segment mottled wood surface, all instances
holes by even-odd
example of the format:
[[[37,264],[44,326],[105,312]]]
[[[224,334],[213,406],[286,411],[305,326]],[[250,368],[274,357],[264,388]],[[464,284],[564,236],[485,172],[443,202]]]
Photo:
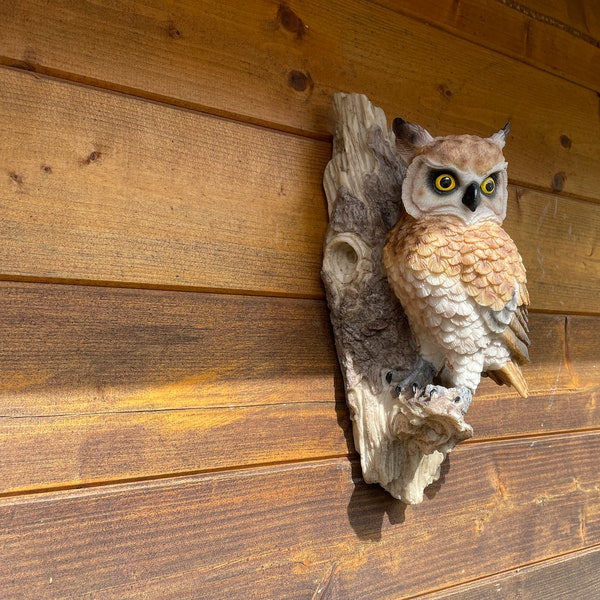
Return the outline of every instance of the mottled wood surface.
[[[7,598],[239,598],[364,599],[517,597],[579,600],[598,588],[600,383],[600,232],[599,14],[592,0],[369,2],[365,0],[212,2],[145,0],[115,2],[18,0],[0,3],[0,555],[0,587]],[[422,505],[407,507],[361,479],[319,275],[327,211],[321,181],[331,150],[330,96],[337,91],[362,92],[389,114],[419,122],[436,134],[467,132],[488,136],[511,118],[513,129],[506,148],[511,184],[507,229],[524,255],[532,298],[532,363],[524,369],[533,395],[526,400],[485,380],[468,414],[476,437],[458,446]]]

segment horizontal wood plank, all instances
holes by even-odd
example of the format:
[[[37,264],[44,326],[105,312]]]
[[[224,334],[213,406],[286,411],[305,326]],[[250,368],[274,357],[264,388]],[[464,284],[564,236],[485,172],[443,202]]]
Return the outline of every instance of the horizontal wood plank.
[[[333,402],[341,381],[324,301],[77,286],[12,283],[2,282],[0,286],[0,361],[3,373],[0,387],[2,415],[10,417],[49,416],[211,408],[241,407],[285,403]]]
[[[428,497],[422,505],[406,507],[375,486],[365,486],[346,459],[136,484],[0,500],[0,552],[3,566],[0,577],[3,592],[10,597],[20,594],[48,598],[90,594],[111,598],[192,598],[201,590],[204,598],[240,597],[269,598],[275,588],[279,597],[310,598],[321,588],[329,589],[333,598],[397,599],[473,580],[483,573],[496,573],[600,543],[600,482],[596,458],[600,449],[600,433],[459,447],[452,455],[442,482],[428,491]]]
[[[0,331],[3,341],[0,352],[3,374],[1,388],[2,416],[15,417],[110,413],[149,410],[216,408],[284,403],[333,402],[341,383],[325,301],[144,290],[1,282],[0,287]],[[533,394],[567,391],[593,391],[600,383],[600,374],[596,366],[597,346],[600,335],[600,319],[531,314],[531,362],[523,368]],[[510,389],[484,380],[479,397],[493,398],[506,397]]]
[[[7,144],[0,146],[0,167],[6,170],[0,181],[0,277],[109,282],[118,284],[243,291],[287,295],[322,296],[322,287],[319,275],[327,216],[320,178],[331,152],[328,144],[184,111],[4,69],[0,71],[1,116]],[[558,312],[599,312],[600,264],[597,257],[600,205],[512,186],[506,226],[523,253],[534,308]]]
[[[5,24],[0,49],[5,63],[50,73],[255,122],[324,136],[331,132],[331,94],[337,91],[365,92],[375,104],[382,106],[390,118],[397,115],[423,124],[437,135],[460,132],[488,135],[510,119],[514,125],[507,150],[516,182],[598,200],[597,164],[600,159],[600,142],[597,93],[365,0],[310,1],[282,3],[260,0],[245,3],[243,7],[235,0],[215,2],[189,0],[173,5],[128,1],[107,7],[89,1],[54,5],[52,12],[40,1],[2,3],[0,17]]]
[[[324,301],[5,282],[0,284],[0,362],[3,368],[0,393],[0,494],[129,479],[354,454],[348,414]],[[590,364],[594,340],[600,337],[600,319],[570,317],[566,328],[564,316],[532,315],[532,363],[524,369],[533,395],[524,401],[512,390],[484,380],[468,415],[476,441],[600,428],[600,371]]]
[[[263,406],[152,411],[144,410],[124,412],[20,418],[0,416],[0,495],[12,494],[92,484],[208,471],[347,455],[355,456],[348,409],[341,403],[280,404]],[[466,419],[475,429],[475,436],[469,443],[567,431],[600,429],[600,396],[599,391],[532,396],[525,401],[513,396],[494,398],[476,398]]]
[[[0,417],[0,495],[103,482],[118,481],[185,473],[196,473],[228,468],[320,458],[348,454],[348,445],[352,435],[349,417],[345,406],[334,407],[332,403],[310,403],[241,408],[236,407],[207,410],[182,410],[100,413],[96,415],[10,418]]]
[[[556,26],[563,25],[567,28],[593,38],[600,42],[600,16],[596,0],[521,0],[514,8],[523,12],[532,11],[537,18],[549,17]]]
[[[490,598],[517,598],[521,600],[540,600],[540,598],[567,600],[580,600],[584,598],[594,598],[600,588],[600,548],[596,547],[546,561],[529,567],[522,568],[443,592],[420,596],[418,600],[480,600]]]
[[[322,190],[322,173],[331,153],[329,144],[117,95],[0,68],[0,119],[3,142],[0,146],[0,269],[3,277],[31,277],[234,290],[252,290],[269,294],[322,295],[320,268],[327,213]]]
[[[399,3],[392,0],[378,0],[378,4],[435,25],[484,47],[515,58],[533,66],[555,74],[593,90],[600,90],[600,46],[589,38],[590,32],[585,33],[575,28],[583,23],[577,22],[575,27],[566,25],[562,27],[541,13],[525,8],[523,2],[517,5],[503,2],[472,0],[429,0],[425,2],[407,2]],[[589,9],[588,16],[593,20],[593,11]]]
[[[507,217],[503,226],[515,241],[526,266],[532,308],[556,312],[570,311],[600,313],[600,209],[585,202],[533,191],[525,188],[511,187]]]

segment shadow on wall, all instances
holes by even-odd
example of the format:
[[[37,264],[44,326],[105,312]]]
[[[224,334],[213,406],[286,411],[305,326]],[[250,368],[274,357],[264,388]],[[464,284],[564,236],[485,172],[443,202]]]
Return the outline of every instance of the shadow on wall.
[[[404,523],[407,504],[394,498],[377,484],[366,484],[363,479],[360,464],[357,459],[353,459],[351,463],[352,471],[352,479],[355,486],[347,508],[349,523],[360,540],[374,542],[381,541],[384,517],[386,513],[391,526]],[[450,459],[448,455],[442,465],[440,478],[424,490],[425,496],[430,500],[435,497],[445,481],[445,477],[450,469]]]

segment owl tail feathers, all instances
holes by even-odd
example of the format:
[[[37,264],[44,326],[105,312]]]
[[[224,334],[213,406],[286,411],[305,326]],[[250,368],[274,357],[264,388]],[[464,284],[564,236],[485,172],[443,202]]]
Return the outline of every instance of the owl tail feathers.
[[[510,385],[524,398],[528,398],[528,387],[521,370],[519,366],[511,361],[509,361],[499,369],[487,372],[488,376],[499,385]]]

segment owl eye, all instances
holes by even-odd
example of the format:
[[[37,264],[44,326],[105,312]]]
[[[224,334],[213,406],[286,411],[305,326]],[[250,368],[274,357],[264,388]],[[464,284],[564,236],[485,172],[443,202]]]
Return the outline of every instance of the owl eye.
[[[483,193],[487,195],[491,195],[495,191],[496,185],[495,180],[493,176],[489,176],[481,183],[480,187]]]
[[[456,181],[453,175],[446,173],[441,173],[436,176],[434,180],[434,184],[437,191],[442,192],[448,192],[452,190],[456,187]]]

